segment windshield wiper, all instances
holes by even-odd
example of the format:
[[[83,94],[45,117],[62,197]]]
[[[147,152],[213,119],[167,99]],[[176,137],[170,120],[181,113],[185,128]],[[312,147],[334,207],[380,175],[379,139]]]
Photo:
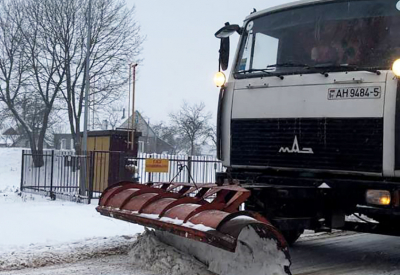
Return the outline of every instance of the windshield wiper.
[[[292,63],[288,62],[286,63],[279,63],[271,65],[268,65],[267,68],[277,68],[281,67],[286,68],[290,68],[295,67],[304,68],[308,70],[311,69],[318,69],[314,66],[311,66],[307,64],[299,63]],[[330,76],[326,73],[327,72],[322,71],[319,73],[323,75],[326,77]]]
[[[285,78],[281,75],[272,73],[268,68],[266,69],[253,69],[237,71],[238,74],[242,74],[258,72],[266,73],[266,74],[271,76],[275,76],[281,79],[282,80]]]
[[[293,63],[287,62],[289,63],[280,63],[269,65],[264,69],[252,69],[239,71],[236,73],[243,74],[249,73],[260,72],[265,73],[269,75],[278,77],[281,79],[285,79],[282,75],[270,72],[275,68],[283,67],[290,68],[294,67],[303,68],[309,70],[318,70],[320,74],[324,75],[325,77],[329,76],[328,72],[339,70],[343,70],[344,69],[350,71],[366,71],[377,74],[377,75],[381,75],[381,72],[377,68],[371,67],[360,67],[356,65],[343,64],[337,65],[328,65],[330,64],[324,65],[311,65],[299,63]]]
[[[285,63],[279,63],[271,65],[268,65],[267,68],[271,68],[286,67],[298,67],[309,68],[309,65],[308,64],[294,63],[287,62]]]
[[[324,70],[324,74],[327,73],[328,70],[333,70],[344,69],[354,71],[366,71],[377,74],[377,75],[381,75],[381,73],[377,68],[369,67],[360,67],[356,65],[342,64],[338,65],[318,65],[312,66],[309,68],[322,69]]]

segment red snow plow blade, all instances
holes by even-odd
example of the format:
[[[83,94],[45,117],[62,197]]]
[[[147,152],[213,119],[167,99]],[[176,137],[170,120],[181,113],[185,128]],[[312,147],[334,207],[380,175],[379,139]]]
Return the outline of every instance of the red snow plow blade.
[[[250,195],[250,191],[236,185],[227,185],[219,186],[212,184],[162,183],[141,184],[130,182],[122,182],[106,188],[100,199],[97,211],[104,215],[149,227],[208,244],[231,252],[235,251],[240,232],[246,227],[252,227],[261,238],[275,240],[278,248],[289,258],[286,241],[279,231],[264,218],[258,214],[244,211],[238,211],[239,207]]]

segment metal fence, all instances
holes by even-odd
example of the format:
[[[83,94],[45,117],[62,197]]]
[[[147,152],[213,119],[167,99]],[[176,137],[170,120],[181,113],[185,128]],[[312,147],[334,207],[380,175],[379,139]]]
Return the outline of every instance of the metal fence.
[[[136,176],[141,183],[150,182],[183,182],[206,183],[215,183],[215,173],[223,171],[222,163],[213,157],[205,156],[168,155],[158,154],[139,154],[138,158],[131,158],[131,162],[137,161],[137,165],[138,171]],[[169,164],[168,172],[164,173],[150,173],[145,171],[145,163],[146,159],[167,159]],[[127,157],[128,161],[129,157]]]
[[[215,176],[216,172],[223,172],[223,168],[222,163],[213,157],[203,156],[167,155],[159,154],[146,154],[142,153],[137,156],[130,155],[125,152],[97,151],[89,152],[88,156],[82,156],[74,155],[73,151],[69,151],[49,150],[40,155],[37,154],[33,155],[29,150],[23,150],[22,155],[21,184],[21,190],[42,193],[53,198],[63,198],[72,200],[89,202],[93,198],[98,198],[105,188],[114,183],[125,180],[136,181],[141,183],[154,182],[181,182],[204,183],[213,183],[216,181]],[[146,159],[161,159],[168,160],[168,172],[160,173],[151,173],[146,171]],[[40,167],[35,167],[33,157],[43,157],[43,165]],[[86,161],[87,166],[86,180],[82,174],[81,164]],[[80,182],[85,181],[83,190],[80,193]]]
[[[50,150],[46,150],[41,154],[34,154],[29,150],[22,150],[21,182],[20,191],[25,191],[45,194],[49,196],[53,199],[56,197],[66,197],[73,200],[78,200],[82,199],[79,195],[79,190],[81,179],[81,163],[84,161],[89,161],[88,157],[74,155],[74,151]],[[44,164],[40,167],[35,167],[34,158],[42,158]]]

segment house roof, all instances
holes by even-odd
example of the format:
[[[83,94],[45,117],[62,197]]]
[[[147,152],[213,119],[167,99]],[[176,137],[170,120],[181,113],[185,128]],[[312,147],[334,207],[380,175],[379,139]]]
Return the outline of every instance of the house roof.
[[[13,142],[12,143],[12,139],[8,138],[9,137],[1,134],[0,135],[0,145],[3,145],[12,146]]]
[[[12,146],[14,146],[19,143],[21,142],[25,142],[30,140],[26,137],[21,135],[21,136],[18,137],[15,141]],[[48,141],[44,140],[44,144],[47,146],[50,146],[50,143]]]
[[[133,128],[142,133],[142,136],[147,137],[145,136],[152,137],[156,136],[155,132],[146,120],[140,113],[141,112],[136,111],[135,114],[135,119],[137,123],[132,123],[133,119],[131,115],[129,118],[128,118],[118,127],[116,128],[125,129],[131,129]]]
[[[19,133],[12,127],[9,128],[2,133],[2,135],[6,136],[9,135],[19,135]]]

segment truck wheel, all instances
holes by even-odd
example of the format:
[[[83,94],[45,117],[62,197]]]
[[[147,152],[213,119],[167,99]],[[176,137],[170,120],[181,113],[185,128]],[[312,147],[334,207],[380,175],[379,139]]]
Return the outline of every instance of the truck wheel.
[[[304,232],[304,229],[296,229],[292,230],[289,230],[281,231],[287,242],[289,246],[292,246]]]

